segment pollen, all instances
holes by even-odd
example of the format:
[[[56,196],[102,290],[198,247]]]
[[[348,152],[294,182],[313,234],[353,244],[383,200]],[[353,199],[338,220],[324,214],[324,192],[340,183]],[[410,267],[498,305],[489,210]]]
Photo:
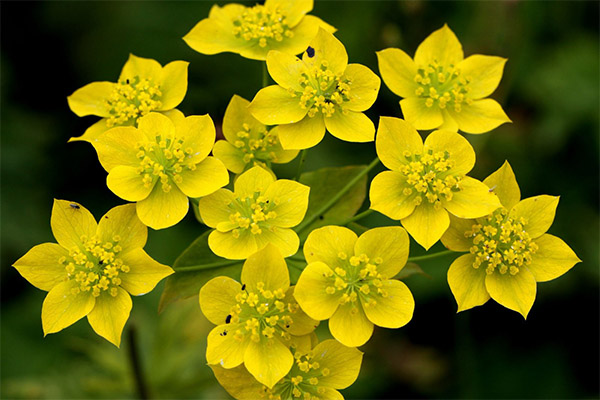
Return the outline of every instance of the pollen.
[[[253,7],[247,7],[240,16],[233,21],[233,34],[238,38],[256,43],[263,48],[267,47],[269,44],[281,42],[286,38],[294,37],[294,33],[288,25],[285,14],[277,8],[268,8],[262,5],[257,5]]]
[[[162,95],[160,88],[151,78],[144,78],[136,76],[132,79],[126,79],[116,84],[110,96],[106,102],[106,106],[111,116],[107,120],[107,126],[110,127],[137,123],[138,119],[143,116],[154,110],[160,109],[162,106],[160,99]]]
[[[446,67],[436,62],[419,68],[413,80],[419,85],[415,91],[416,96],[424,99],[426,107],[430,108],[436,106],[442,109],[450,108],[456,112],[461,112],[463,103],[471,104],[472,100],[469,96],[471,82],[472,78],[461,73],[461,71],[452,64]]]
[[[331,117],[336,110],[343,113],[342,104],[350,100],[350,92],[352,81],[340,74],[335,73],[329,69],[327,61],[323,60],[319,65],[312,66],[306,69],[300,76],[299,83],[303,90],[298,92],[291,89],[290,95],[299,98],[300,107],[308,110],[309,117],[314,117],[317,113],[321,113],[326,117]]]
[[[272,222],[278,216],[274,209],[279,202],[278,199],[267,199],[257,190],[251,197],[237,198],[228,205],[230,211],[229,220],[233,226],[234,237],[238,238],[242,231],[249,230],[254,235],[258,235],[262,234],[263,230],[268,230],[273,227]]]
[[[241,130],[236,134],[237,140],[232,144],[243,153],[242,160],[246,164],[246,169],[256,166],[266,167],[270,167],[271,163],[278,161],[277,154],[277,150],[281,149],[280,142],[276,130],[269,129],[265,127],[258,127],[252,129],[249,125],[244,123]]]

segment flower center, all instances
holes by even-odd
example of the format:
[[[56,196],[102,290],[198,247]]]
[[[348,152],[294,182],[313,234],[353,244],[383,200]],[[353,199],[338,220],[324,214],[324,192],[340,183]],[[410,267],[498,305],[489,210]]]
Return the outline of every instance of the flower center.
[[[242,151],[244,154],[243,160],[245,164],[253,163],[252,166],[260,165],[264,167],[277,160],[275,149],[280,146],[278,136],[270,130],[265,129],[261,130],[252,131],[248,125],[244,123],[243,128],[237,134],[238,139],[234,142],[234,146]]]
[[[454,111],[460,112],[462,108],[462,103],[472,104],[472,99],[467,96],[470,89],[469,84],[471,81],[471,77],[462,75],[460,70],[451,65],[447,68],[435,62],[425,67],[420,67],[414,80],[419,86],[414,92],[418,97],[426,99],[425,103],[427,107],[431,107],[437,104],[440,109],[444,109],[449,105],[453,107]]]
[[[108,292],[112,297],[117,296],[117,288],[121,285],[120,273],[127,273],[130,269],[128,265],[125,265],[121,259],[117,257],[122,250],[121,246],[117,244],[121,238],[117,235],[113,236],[112,241],[102,242],[97,237],[87,238],[85,235],[80,238],[83,244],[82,248],[74,248],[70,251],[68,256],[59,257],[58,263],[64,265],[67,276],[67,280],[74,280],[79,283],[79,287],[73,288],[71,292],[75,295],[81,292],[91,291],[93,296],[97,297],[103,292]]]
[[[262,337],[268,338],[279,337],[285,340],[290,340],[290,335],[287,331],[293,323],[292,315],[298,312],[299,308],[298,303],[285,301],[286,294],[283,289],[278,289],[274,291],[264,290],[264,283],[260,281],[257,285],[258,292],[247,291],[244,284],[242,291],[236,295],[237,304],[231,308],[230,313],[226,319],[226,323],[231,325],[231,329],[223,331],[222,335],[233,334],[235,339],[242,342],[248,334],[253,342],[260,342]]]
[[[538,250],[538,246],[532,240],[524,228],[528,222],[523,218],[515,219],[509,217],[507,210],[503,208],[497,210],[480,223],[473,225],[470,231],[465,232],[465,237],[472,238],[473,242],[470,252],[476,256],[472,267],[478,269],[482,264],[486,269],[486,273],[490,275],[497,271],[501,274],[509,273],[514,276],[519,272],[520,268],[531,263],[532,255]]]
[[[148,141],[144,143],[138,143],[136,146],[139,150],[136,156],[140,161],[140,165],[137,169],[137,172],[141,177],[145,187],[153,187],[156,182],[160,179],[163,192],[169,192],[172,187],[171,182],[180,183],[184,180],[180,174],[184,168],[195,171],[196,167],[193,157],[194,150],[189,147],[182,151],[183,138],[168,138],[164,139],[159,134],[154,142]]]
[[[162,106],[162,102],[159,100],[162,95],[159,85],[153,83],[151,78],[142,78],[135,76],[132,80],[128,79],[117,83],[106,103],[110,116],[107,120],[107,126],[112,127],[116,125],[135,124],[140,117],[145,115],[151,111],[158,109]]]
[[[250,229],[251,233],[256,235],[262,233],[262,229],[270,229],[271,225],[268,221],[277,217],[276,212],[271,210],[279,204],[279,199],[268,199],[256,191],[253,196],[238,198],[228,205],[231,211],[229,218],[230,221],[225,223],[229,227],[233,229],[233,237],[238,238],[242,230]]]
[[[286,18],[278,9],[269,9],[262,5],[257,5],[251,8],[246,8],[242,15],[236,18],[233,22],[234,26],[233,33],[237,38],[242,38],[247,41],[257,41],[260,47],[266,47],[269,41],[281,42],[286,37],[291,39],[294,35],[287,23]]]
[[[401,172],[405,175],[408,186],[404,188],[403,193],[406,196],[414,196],[413,202],[417,205],[421,204],[423,200],[423,196],[437,208],[441,207],[441,200],[452,201],[453,193],[460,191],[460,182],[463,176],[451,172],[454,162],[447,151],[434,153],[430,148],[423,154],[418,154],[405,151],[404,155],[408,163],[401,168]]]
[[[295,351],[294,358],[294,363],[289,373],[271,389],[265,386],[261,395],[269,399],[283,399],[300,398],[308,400],[316,400],[322,397],[325,392],[324,388],[319,386],[319,379],[328,376],[331,371],[327,368],[321,368],[320,364],[316,361],[312,361],[313,357],[312,353],[304,354]]]
[[[302,73],[299,80],[303,91],[295,91],[290,88],[290,93],[295,97],[300,97],[300,106],[304,109],[309,109],[308,114],[310,118],[320,112],[326,117],[330,117],[335,111],[335,106],[340,107],[345,101],[349,101],[350,87],[352,82],[341,74],[336,74],[328,68],[328,64],[326,60],[322,60],[320,66],[313,66]]]

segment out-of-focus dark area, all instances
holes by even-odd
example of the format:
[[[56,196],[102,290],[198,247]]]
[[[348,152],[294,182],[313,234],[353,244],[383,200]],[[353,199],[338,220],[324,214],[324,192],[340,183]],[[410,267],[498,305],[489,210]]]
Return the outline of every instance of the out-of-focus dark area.
[[[508,159],[515,171],[524,198],[540,194],[561,195],[561,199],[551,233],[564,239],[583,261],[561,278],[538,285],[537,298],[527,322],[518,314],[493,303],[458,314],[445,277],[452,257],[419,264],[429,276],[415,275],[405,280],[416,300],[415,318],[400,330],[377,329],[366,346],[361,375],[353,386],[342,393],[349,398],[599,398],[599,351],[599,61],[598,2],[543,2],[523,1],[479,2],[317,1],[313,13],[338,28],[337,37],[345,44],[351,62],[363,63],[378,73],[375,51],[396,46],[412,55],[421,41],[446,22],[457,35],[467,56],[476,53],[503,56],[509,59],[502,82],[494,95],[514,122],[483,135],[467,135],[479,157],[472,175],[482,180]],[[173,60],[190,61],[188,94],[179,108],[187,115],[209,113],[218,126],[233,93],[251,99],[261,86],[261,63],[230,54],[207,56],[192,51],[181,38],[209,12],[212,2],[1,2],[2,253],[1,258],[1,398],[131,398],[137,396],[125,340],[121,351],[94,334],[85,319],[59,333],[43,338],[40,314],[45,293],[32,287],[10,265],[36,244],[54,241],[49,222],[53,197],[80,202],[98,218],[109,209],[124,202],[107,190],[105,176],[91,145],[82,142],[66,144],[69,137],[81,135],[96,117],[79,118],[68,109],[66,97],[81,86],[94,81],[115,81],[129,53],[158,60],[163,65]],[[171,305],[159,316],[156,311],[163,284],[150,294],[135,300],[128,326],[137,328],[143,371],[152,398],[228,398],[208,369],[204,356],[206,335],[211,326],[203,317],[195,300]],[[170,264],[204,229],[190,213],[183,222],[167,230],[151,231],[146,249],[159,262]],[[373,144],[347,144],[329,136],[308,154],[306,169],[367,163],[375,156]],[[397,97],[383,84],[377,102],[367,114],[376,122],[379,115],[401,116]],[[382,216],[374,215],[362,222],[368,226],[396,224]],[[274,170],[281,177],[294,176],[296,161]],[[424,254],[423,249],[411,242],[411,255]]]

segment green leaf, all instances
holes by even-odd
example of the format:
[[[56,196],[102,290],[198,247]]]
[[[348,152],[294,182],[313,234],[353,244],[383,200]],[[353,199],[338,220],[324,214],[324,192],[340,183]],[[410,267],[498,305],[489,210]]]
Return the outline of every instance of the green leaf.
[[[421,275],[426,277],[430,279],[432,278],[430,275],[423,271],[419,265],[413,262],[408,262],[404,267],[394,278],[395,279],[403,280],[409,277],[416,275]]]
[[[239,281],[240,277],[243,260],[229,260],[216,256],[210,249],[208,245],[209,230],[198,237],[176,260],[173,266],[175,273],[167,278],[164,289],[159,304],[159,312],[162,312],[166,306],[176,301],[198,295],[200,288],[211,279],[218,276],[228,276]]]

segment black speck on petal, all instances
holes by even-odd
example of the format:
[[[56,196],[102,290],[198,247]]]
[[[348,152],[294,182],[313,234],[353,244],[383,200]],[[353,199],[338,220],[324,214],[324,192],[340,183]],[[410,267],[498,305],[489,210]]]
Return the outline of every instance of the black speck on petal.
[[[313,48],[309,46],[306,51],[307,55],[311,58],[314,57],[315,53],[315,52],[314,48]]]

